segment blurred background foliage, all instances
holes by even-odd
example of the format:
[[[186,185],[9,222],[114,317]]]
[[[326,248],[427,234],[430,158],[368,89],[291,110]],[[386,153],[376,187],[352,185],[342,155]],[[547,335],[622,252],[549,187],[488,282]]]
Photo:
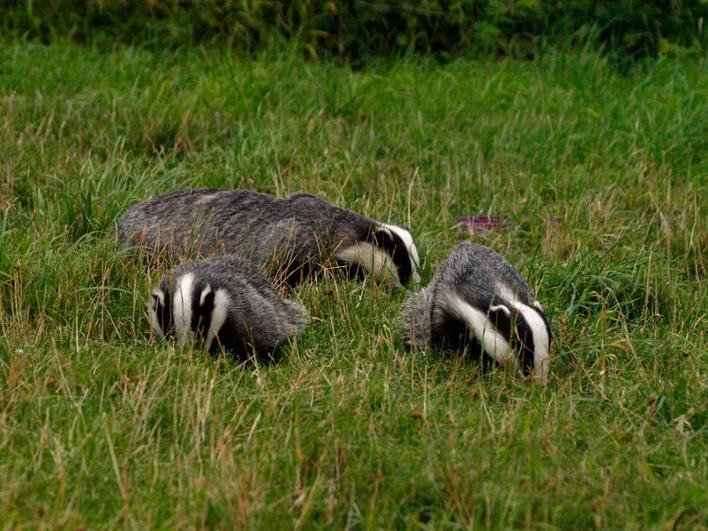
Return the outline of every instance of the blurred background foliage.
[[[1,0],[4,7],[0,9],[0,29],[4,34],[49,42],[62,38],[97,45],[119,41],[146,46],[177,47],[208,43],[249,51],[258,51],[292,43],[310,57],[335,56],[355,63],[369,56],[386,56],[410,53],[432,53],[442,59],[460,53],[488,53],[528,57],[544,46],[596,46],[630,59],[669,54],[704,53],[706,41],[704,26],[708,13],[708,0],[620,1],[583,0],[292,0]]]

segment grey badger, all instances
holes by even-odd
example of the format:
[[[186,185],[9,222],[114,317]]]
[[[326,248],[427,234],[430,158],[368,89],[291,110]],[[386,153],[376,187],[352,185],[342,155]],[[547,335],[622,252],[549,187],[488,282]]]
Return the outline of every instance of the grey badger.
[[[309,322],[308,312],[299,305],[280,296],[269,281],[251,264],[235,256],[215,256],[203,260],[186,263],[170,271],[152,291],[148,307],[148,316],[151,327],[159,337],[176,337],[177,345],[184,345],[192,334],[196,335],[206,350],[213,353],[221,348],[241,359],[246,359],[252,354],[261,355],[265,354],[272,355],[280,343],[299,334]]]
[[[234,254],[250,259],[274,276],[284,278],[291,286],[315,271],[332,257],[352,275],[361,276],[369,273],[376,278],[390,277],[397,283],[418,282],[419,260],[416,247],[409,232],[404,228],[379,222],[347,209],[336,206],[310,193],[297,193],[281,199],[270,195],[247,190],[225,190],[202,189],[178,191],[154,198],[130,208],[118,222],[118,238],[122,243],[147,250],[191,257],[215,254]]]
[[[526,375],[533,372],[535,377],[543,383],[547,381],[550,359],[551,328],[540,303],[531,293],[527,285],[515,269],[499,254],[484,246],[462,241],[440,265],[429,286],[405,299],[401,314],[401,321],[407,346],[427,347],[431,346],[460,351],[467,348],[487,361],[505,363],[517,356]]]

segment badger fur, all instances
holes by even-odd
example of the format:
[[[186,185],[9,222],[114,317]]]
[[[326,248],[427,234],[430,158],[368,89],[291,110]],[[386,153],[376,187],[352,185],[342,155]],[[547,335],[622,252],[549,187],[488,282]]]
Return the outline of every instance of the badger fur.
[[[173,192],[134,206],[123,215],[118,224],[118,238],[125,244],[153,251],[166,251],[172,255],[191,257],[215,254],[235,254],[252,260],[275,277],[281,277],[292,285],[333,258],[353,275],[370,274],[376,278],[390,277],[397,283],[418,282],[418,254],[410,233],[404,228],[379,222],[327,202],[321,198],[307,193],[297,193],[283,199],[247,190],[219,190],[204,189]]]
[[[440,265],[430,284],[422,290],[406,299],[401,313],[406,345],[419,347],[436,346],[445,349],[462,350],[467,348],[472,352],[500,363],[505,363],[518,357],[525,374],[533,373],[544,384],[548,377],[551,334],[549,323],[539,302],[531,293],[527,285],[517,272],[501,255],[482,245],[462,241]]]
[[[179,346],[184,344],[194,334],[206,350],[213,353],[222,348],[240,358],[246,358],[253,354],[272,354],[279,343],[299,334],[309,321],[308,313],[299,305],[283,298],[275,291],[272,284],[251,264],[235,256],[215,256],[200,261],[190,262],[171,270],[152,291],[148,307],[148,316],[151,327],[160,337],[175,337]]]

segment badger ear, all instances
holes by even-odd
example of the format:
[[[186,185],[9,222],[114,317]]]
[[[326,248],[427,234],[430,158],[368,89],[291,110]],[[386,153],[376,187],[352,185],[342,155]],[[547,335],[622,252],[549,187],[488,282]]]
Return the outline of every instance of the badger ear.
[[[375,226],[372,231],[371,238],[376,245],[376,246],[392,250],[395,246],[395,238],[392,231],[385,227],[379,226]]]
[[[200,294],[199,305],[202,308],[213,308],[214,304],[214,299],[215,295],[210,285],[208,282]]]
[[[159,288],[154,288],[150,293],[152,300],[152,308],[156,308],[161,305],[164,306],[165,302],[165,295],[164,291]]]
[[[498,304],[496,305],[490,305],[487,313],[487,317],[504,339],[511,343],[511,338],[513,331],[513,318],[510,309],[505,304]]]
[[[493,305],[489,307],[489,311],[492,312],[502,311],[508,318],[511,314],[510,310],[506,305],[500,304],[498,305]]]

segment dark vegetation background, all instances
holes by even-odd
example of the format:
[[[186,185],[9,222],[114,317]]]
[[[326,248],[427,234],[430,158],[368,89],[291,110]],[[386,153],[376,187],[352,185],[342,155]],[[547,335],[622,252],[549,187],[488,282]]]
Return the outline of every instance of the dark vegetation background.
[[[358,63],[374,56],[432,52],[441,60],[458,53],[492,53],[528,57],[546,45],[594,45],[630,59],[662,54],[701,53],[706,45],[705,20],[708,16],[708,0],[634,1],[562,0],[384,0],[380,1],[264,0],[4,0],[0,30],[15,37],[27,37],[47,42],[62,38],[84,43],[105,44],[118,41],[157,47],[175,47],[207,42],[248,51],[255,51],[291,42],[311,57],[334,56]]]

